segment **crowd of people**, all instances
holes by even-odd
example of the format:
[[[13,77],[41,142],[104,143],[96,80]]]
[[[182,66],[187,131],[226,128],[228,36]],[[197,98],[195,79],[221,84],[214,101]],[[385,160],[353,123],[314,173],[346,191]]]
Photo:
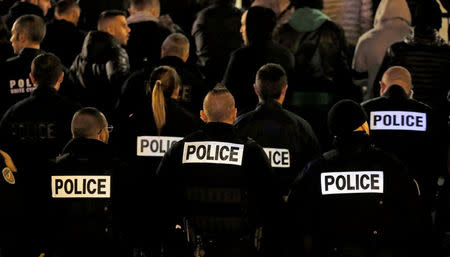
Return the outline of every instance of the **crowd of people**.
[[[243,1],[243,8],[236,8],[234,0],[175,1],[161,0],[100,1],[90,8],[88,2],[71,0],[32,0],[10,1],[0,1],[0,158],[2,173],[0,180],[0,198],[3,203],[0,213],[0,257],[45,256],[57,257],[88,256],[151,257],[155,256],[238,257],[263,256],[356,256],[450,256],[450,192],[448,164],[450,45],[438,34],[442,21],[441,7],[449,9],[449,0],[419,0],[265,0]]]

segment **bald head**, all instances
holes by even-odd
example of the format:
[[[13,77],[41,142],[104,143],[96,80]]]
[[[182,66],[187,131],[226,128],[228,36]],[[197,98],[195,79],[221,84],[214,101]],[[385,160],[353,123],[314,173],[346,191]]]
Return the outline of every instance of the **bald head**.
[[[73,138],[77,138],[96,139],[104,142],[105,144],[108,140],[109,136],[108,129],[107,130],[108,125],[107,121],[104,115],[98,109],[90,107],[86,107],[81,109],[74,114],[71,125],[71,129]]]
[[[189,48],[190,46],[189,41],[186,36],[180,33],[174,33],[172,34],[171,34],[166,38],[162,44],[161,49],[161,57],[171,56],[175,56],[181,59],[185,62],[186,62],[189,56]]]
[[[398,85],[402,87],[408,95],[412,95],[412,80],[411,75],[407,69],[403,67],[399,66],[394,66],[387,69],[383,75],[382,80],[380,83],[381,87],[380,88],[380,95],[383,95],[391,85]]]
[[[206,122],[219,122],[232,124],[236,118],[237,109],[235,107],[235,103],[234,98],[230,92],[223,85],[219,84],[209,92],[204,99],[203,106],[203,110],[201,111],[201,115],[202,119]]]

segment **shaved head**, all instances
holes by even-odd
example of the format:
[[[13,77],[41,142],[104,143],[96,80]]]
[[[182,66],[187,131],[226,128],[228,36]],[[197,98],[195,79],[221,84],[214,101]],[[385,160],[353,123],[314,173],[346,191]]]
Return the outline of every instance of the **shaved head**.
[[[394,85],[398,85],[402,87],[408,95],[410,95],[412,90],[412,80],[410,72],[405,68],[401,66],[393,66],[386,70],[382,78],[382,82],[385,86],[383,93],[391,86]]]
[[[98,139],[98,136],[102,130],[107,130],[108,124],[106,119],[104,115],[100,111],[95,108],[90,107],[86,107],[81,109],[74,114],[71,125],[71,129],[73,138],[81,138]]]
[[[204,99],[203,105],[202,116],[203,121],[206,117],[206,122],[216,122],[233,123],[236,117],[236,111],[234,98],[225,86],[218,84],[215,88],[210,91],[209,92]]]
[[[189,48],[190,46],[189,41],[186,36],[180,33],[172,33],[166,38],[162,44],[161,49],[162,57],[169,56],[174,56],[178,57],[184,61],[186,61],[189,55]]]

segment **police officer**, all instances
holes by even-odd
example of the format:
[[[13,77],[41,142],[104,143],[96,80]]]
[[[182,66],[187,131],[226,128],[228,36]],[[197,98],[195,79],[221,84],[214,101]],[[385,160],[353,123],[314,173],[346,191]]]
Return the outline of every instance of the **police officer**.
[[[0,121],[0,140],[2,147],[14,158],[16,166],[20,170],[27,204],[26,205],[24,225],[29,231],[23,234],[29,237],[30,243],[37,243],[44,237],[36,235],[36,231],[46,231],[41,228],[45,216],[43,210],[47,200],[47,189],[41,185],[46,185],[49,160],[54,158],[61,150],[65,143],[71,138],[70,131],[70,120],[78,107],[59,96],[57,91],[64,76],[60,59],[50,53],[37,56],[33,61],[31,67],[30,80],[38,86],[31,94],[31,96],[11,106]]]
[[[35,57],[44,52],[38,48],[40,48],[40,44],[44,37],[46,32],[45,23],[41,17],[34,15],[23,15],[15,21],[11,31],[12,35],[10,39],[14,52],[17,56],[9,58],[6,62],[2,64],[0,68],[1,72],[0,85],[0,115],[3,115],[6,110],[12,105],[21,100],[31,95],[31,92],[36,89],[36,85],[31,80],[29,76],[30,70],[30,64]]]
[[[199,129],[202,121],[179,105],[177,101],[179,94],[181,81],[176,71],[168,66],[160,66],[153,71],[150,77],[151,88],[146,89],[150,92],[146,97],[145,105],[133,112],[129,117],[124,117],[120,124],[118,140],[121,146],[121,150],[126,160],[132,168],[128,171],[129,177],[125,181],[127,189],[124,193],[129,195],[124,215],[127,226],[130,243],[139,248],[146,248],[151,240],[147,237],[151,235],[153,219],[148,218],[155,211],[150,206],[141,204],[148,201],[156,194],[153,186],[156,170],[164,154],[174,144],[185,136]]]
[[[114,227],[115,223],[113,212],[115,207],[112,200],[116,189],[113,184],[115,172],[119,169],[120,164],[108,144],[109,130],[108,122],[103,114],[95,108],[89,107],[78,110],[74,115],[71,124],[71,129],[73,137],[64,148],[61,154],[57,159],[55,170],[50,174],[49,185],[50,192],[49,197],[49,216],[53,247],[57,256],[92,256],[111,255],[116,249],[112,243],[118,230]]]
[[[436,151],[439,149],[434,130],[435,129],[433,120],[432,111],[430,107],[413,99],[413,88],[411,76],[408,70],[400,66],[394,66],[387,69],[380,82],[380,97],[366,101],[362,105],[369,117],[369,126],[374,145],[380,148],[394,153],[407,164],[409,172],[419,183],[423,195],[428,199],[434,195],[438,174],[446,171],[447,155],[445,150],[444,155],[438,155],[443,151]]]
[[[319,154],[319,144],[315,135],[309,123],[297,115],[282,108],[288,86],[286,73],[280,65],[270,63],[263,66],[258,70],[254,87],[255,92],[258,96],[259,102],[255,110],[238,117],[235,123],[235,127],[240,135],[250,137],[263,147],[270,160],[272,166],[281,180],[282,194],[287,197],[288,187],[306,163],[313,159],[314,156]]]
[[[265,248],[269,252],[270,238],[273,227],[273,219],[279,208],[281,201],[277,187],[273,182],[270,164],[261,147],[251,140],[239,137],[236,133],[232,125],[237,113],[233,97],[225,87],[216,87],[205,96],[201,118],[207,123],[204,128],[187,136],[172,147],[163,158],[158,169],[158,175],[161,180],[161,192],[165,205],[164,212],[167,216],[169,229],[176,226],[177,222],[176,217],[185,217],[188,224],[183,227],[190,232],[187,240],[195,241],[194,254],[201,257],[205,252],[207,256],[248,256],[259,247]],[[266,240],[260,243],[261,233]],[[257,242],[254,247],[253,238]]]
[[[330,132],[335,138],[335,149],[325,153],[319,158],[309,163],[299,176],[293,185],[288,198],[288,208],[294,229],[291,251],[292,256],[303,250],[311,256],[411,256],[417,245],[415,241],[416,201],[418,194],[418,190],[413,180],[407,176],[405,167],[391,155],[371,147],[369,143],[369,132],[364,111],[356,102],[349,100],[342,100],[332,107],[328,115],[328,123]]]

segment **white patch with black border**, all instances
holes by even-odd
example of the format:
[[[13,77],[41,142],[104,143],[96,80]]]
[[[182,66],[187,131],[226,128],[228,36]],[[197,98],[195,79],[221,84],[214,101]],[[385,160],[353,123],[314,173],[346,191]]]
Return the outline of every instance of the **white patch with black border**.
[[[240,144],[230,143],[225,142],[205,141],[200,142],[185,142],[183,150],[182,163],[210,163],[221,164],[236,165],[241,166],[242,162],[244,149],[244,145]]]
[[[182,137],[155,136],[137,136],[137,156],[162,157],[174,144],[183,139]]]
[[[51,182],[52,198],[110,198],[111,194],[111,177],[103,175],[101,176],[51,176]]]
[[[289,168],[290,166],[290,156],[289,151],[288,149],[272,148],[265,148],[267,147],[263,148],[270,161],[272,167],[279,168]]]
[[[354,171],[350,172],[327,172],[321,173],[321,189],[322,195],[347,194],[372,193],[384,193],[384,175],[383,171]]]
[[[427,117],[426,113],[415,112],[399,111],[374,111],[370,113],[370,130],[394,130],[417,131],[426,131],[427,127]]]

